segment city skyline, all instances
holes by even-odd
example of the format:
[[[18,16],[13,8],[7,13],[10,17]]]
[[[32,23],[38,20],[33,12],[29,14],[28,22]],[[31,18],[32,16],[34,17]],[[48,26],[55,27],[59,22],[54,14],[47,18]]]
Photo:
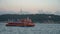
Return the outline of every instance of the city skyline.
[[[21,8],[23,9],[21,10],[31,13],[38,13],[38,9],[39,10],[43,10],[43,12],[47,13],[45,12],[49,13],[47,12],[54,13],[57,11],[58,14],[60,10],[60,0],[0,0],[0,12],[5,11],[6,12],[7,11],[13,13],[19,13]],[[42,12],[42,11],[41,11],[41,12]]]

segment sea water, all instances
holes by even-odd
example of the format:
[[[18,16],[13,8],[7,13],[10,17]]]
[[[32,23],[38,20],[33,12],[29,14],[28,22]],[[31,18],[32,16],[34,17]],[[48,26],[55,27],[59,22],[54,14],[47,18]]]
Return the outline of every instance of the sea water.
[[[11,26],[13,27],[9,26],[4,26],[7,24],[5,23],[0,23],[0,34],[60,34],[60,24],[45,24],[35,23],[35,26],[33,27],[15,27]]]

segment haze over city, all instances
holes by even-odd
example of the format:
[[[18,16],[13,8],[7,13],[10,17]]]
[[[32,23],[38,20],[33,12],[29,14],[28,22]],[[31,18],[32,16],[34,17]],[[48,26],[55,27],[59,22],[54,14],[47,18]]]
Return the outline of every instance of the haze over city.
[[[44,13],[42,14],[55,14],[60,15],[60,0],[0,0],[0,14],[17,14],[21,13],[21,8],[23,13],[32,14],[40,13],[40,14]]]

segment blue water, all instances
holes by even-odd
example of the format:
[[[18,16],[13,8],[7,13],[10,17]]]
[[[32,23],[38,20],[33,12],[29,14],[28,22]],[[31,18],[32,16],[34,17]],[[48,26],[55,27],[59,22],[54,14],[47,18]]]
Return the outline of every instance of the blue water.
[[[5,26],[7,24],[5,23],[0,23],[0,34],[60,34],[60,24],[45,24],[35,23],[35,27],[11,27],[7,26],[9,27]]]

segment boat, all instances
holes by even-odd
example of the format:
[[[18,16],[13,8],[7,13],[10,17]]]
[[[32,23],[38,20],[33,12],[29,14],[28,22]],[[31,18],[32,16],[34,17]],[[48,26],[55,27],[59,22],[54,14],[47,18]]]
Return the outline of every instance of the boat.
[[[8,26],[16,26],[27,27],[31,27],[36,25],[32,22],[32,20],[28,18],[26,19],[22,19],[17,22],[9,22],[5,25]]]

